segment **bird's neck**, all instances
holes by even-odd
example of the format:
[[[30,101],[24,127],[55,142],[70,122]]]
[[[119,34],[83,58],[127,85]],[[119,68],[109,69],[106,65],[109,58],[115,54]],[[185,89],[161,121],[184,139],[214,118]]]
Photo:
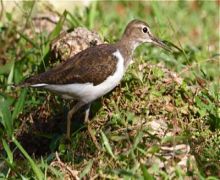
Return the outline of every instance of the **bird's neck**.
[[[140,44],[126,37],[122,37],[122,39],[117,42],[116,45],[118,48],[120,52],[124,58],[124,64],[126,68],[127,68],[130,63],[132,59],[133,53],[136,48],[136,47]]]

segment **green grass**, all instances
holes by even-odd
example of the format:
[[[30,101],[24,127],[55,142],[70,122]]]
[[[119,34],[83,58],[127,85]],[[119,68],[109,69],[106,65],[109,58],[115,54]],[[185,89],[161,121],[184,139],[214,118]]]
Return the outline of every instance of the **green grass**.
[[[7,19],[0,23],[0,133],[1,140],[0,147],[0,178],[17,179],[45,179],[49,178],[58,179],[70,177],[76,175],[81,178],[86,178],[90,177],[116,179],[152,179],[160,177],[165,179],[176,178],[181,179],[185,178],[216,179],[220,176],[220,110],[219,89],[220,85],[219,30],[218,2],[210,1],[189,2],[185,1],[170,2],[115,2],[94,2],[82,12],[75,10],[61,14],[59,22],[51,33],[42,32],[36,33],[31,19],[36,3],[25,1],[18,11],[22,11],[23,16],[19,20],[11,13],[6,13]],[[108,42],[114,42],[120,38],[126,24],[133,18],[141,19],[147,21],[155,35],[178,46],[183,52],[176,52],[172,54],[151,45],[141,45],[136,51],[134,56],[135,62],[129,68],[119,87],[101,99],[93,103],[90,124],[100,149],[96,148],[89,135],[86,127],[80,120],[83,116],[83,110],[77,114],[73,122],[73,132],[71,140],[71,151],[67,151],[67,146],[64,139],[66,114],[70,104],[59,97],[41,90],[14,88],[7,85],[21,82],[30,75],[44,71],[50,67],[49,60],[49,49],[51,41],[58,35],[65,23],[70,28],[82,26],[95,30]],[[176,151],[172,158],[168,160],[164,148],[171,147],[177,147],[182,144],[190,144],[190,154],[195,155],[195,161],[188,158],[186,170],[177,165],[182,156],[181,151]],[[153,131],[149,123],[158,121],[165,130]],[[169,162],[163,168],[159,166],[165,162]],[[56,150],[60,157],[55,157]],[[29,29],[31,34],[23,30]],[[178,78],[183,78],[180,84]]]

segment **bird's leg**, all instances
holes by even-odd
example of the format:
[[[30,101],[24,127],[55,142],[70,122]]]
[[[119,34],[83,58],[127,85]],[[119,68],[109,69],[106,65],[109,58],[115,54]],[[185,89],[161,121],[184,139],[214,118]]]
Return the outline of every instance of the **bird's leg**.
[[[87,109],[86,109],[84,122],[86,123],[88,131],[92,139],[92,140],[95,145],[97,149],[100,149],[100,145],[99,147],[96,137],[94,135],[90,126],[89,119],[89,115],[91,104],[92,103],[88,104],[87,105]]]
[[[88,105],[87,103],[87,108],[85,112],[85,117],[84,122],[87,123],[88,123],[89,119],[89,116],[91,104],[90,102]]]
[[[71,120],[74,113],[78,110],[80,109],[78,108],[80,108],[86,103],[84,103],[80,101],[76,103],[71,110],[69,110],[67,117],[67,135],[66,136],[68,140],[70,140],[70,136],[71,124]]]

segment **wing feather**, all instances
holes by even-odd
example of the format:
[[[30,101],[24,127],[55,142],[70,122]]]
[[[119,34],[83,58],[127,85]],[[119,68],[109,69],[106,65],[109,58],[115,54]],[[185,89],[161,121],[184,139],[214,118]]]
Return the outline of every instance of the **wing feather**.
[[[95,85],[99,84],[105,80],[108,76],[112,75],[115,71],[117,64],[117,59],[113,54],[117,49],[109,45],[104,44],[93,47],[91,47],[77,54],[73,57],[69,59],[65,62],[50,70],[35,76],[29,78],[24,82],[29,85],[40,84],[63,84],[84,83],[92,83]]]

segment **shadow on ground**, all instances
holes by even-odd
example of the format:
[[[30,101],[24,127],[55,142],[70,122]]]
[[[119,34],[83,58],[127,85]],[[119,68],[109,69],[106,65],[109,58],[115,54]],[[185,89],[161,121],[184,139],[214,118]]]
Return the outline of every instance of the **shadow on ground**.
[[[17,139],[28,153],[37,157],[43,156],[57,150],[60,143],[62,141],[65,143],[66,124],[67,122],[66,118],[68,111],[67,107],[63,112],[46,117],[48,118],[43,118],[37,112],[33,113],[32,122],[26,121],[21,127],[20,131],[17,135]],[[72,134],[76,131],[88,131],[84,124],[84,118],[85,114],[86,106],[84,106],[75,114],[72,120],[71,128]],[[101,103],[98,101],[91,106],[90,119],[92,119],[97,113],[101,107]],[[20,158],[23,156],[18,149],[15,157]]]

